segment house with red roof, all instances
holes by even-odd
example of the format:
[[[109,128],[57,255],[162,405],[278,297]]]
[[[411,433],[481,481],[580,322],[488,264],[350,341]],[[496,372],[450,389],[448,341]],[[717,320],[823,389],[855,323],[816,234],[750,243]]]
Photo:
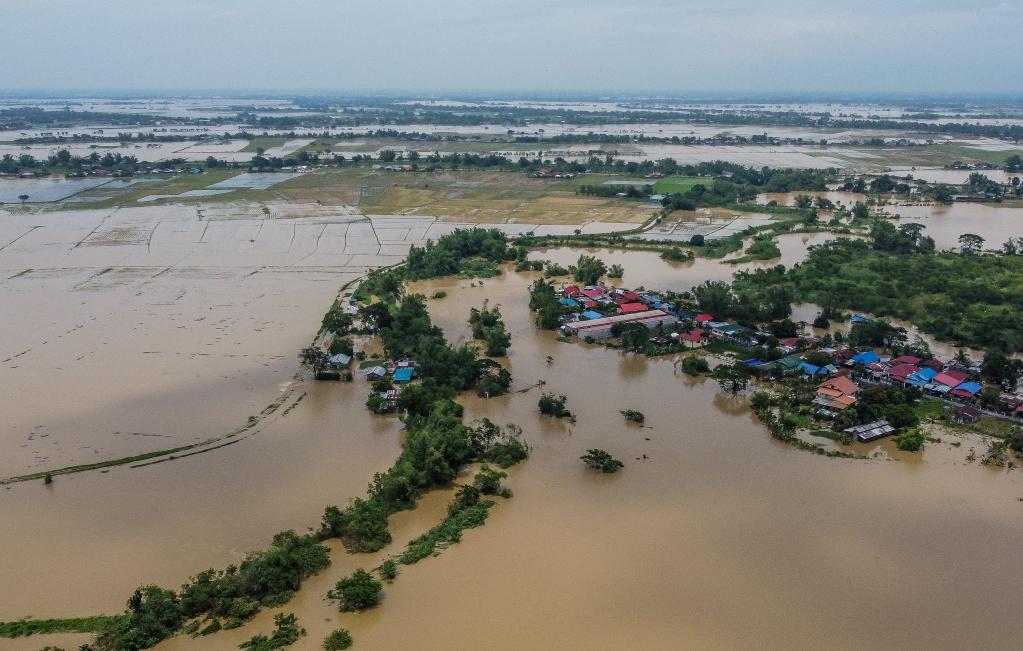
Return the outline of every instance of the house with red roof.
[[[632,314],[649,310],[649,308],[646,304],[637,302],[633,302],[629,303],[622,303],[618,305],[618,314]]]
[[[948,370],[935,376],[928,385],[927,388],[935,393],[944,395],[948,393],[963,382],[969,376],[962,371]]]
[[[574,285],[569,285],[564,288],[563,292],[566,297],[574,298],[576,296],[580,294],[580,288]]]
[[[707,339],[705,331],[701,328],[694,328],[693,330],[681,334],[679,338],[684,341],[690,344],[694,347],[699,344],[703,343]]]
[[[713,321],[713,315],[706,313],[697,314],[694,320],[697,323],[705,323]]]
[[[895,364],[888,372],[889,381],[893,383],[905,384],[910,376],[921,369],[914,363],[908,363],[904,362]],[[920,358],[911,358],[918,360]]]
[[[894,367],[895,366],[902,364],[919,365],[922,360],[922,358],[910,355],[901,355],[901,356],[891,359],[889,363]]]
[[[817,405],[824,414],[834,415],[852,406],[857,400],[855,396],[860,387],[847,377],[837,376],[820,383],[817,387],[815,397],[811,404]]]

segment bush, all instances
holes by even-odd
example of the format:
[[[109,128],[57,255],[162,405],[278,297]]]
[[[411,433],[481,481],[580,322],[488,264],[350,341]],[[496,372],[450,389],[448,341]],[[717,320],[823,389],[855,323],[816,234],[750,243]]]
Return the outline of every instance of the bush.
[[[904,431],[897,436],[895,440],[898,449],[906,451],[918,451],[923,448],[925,439],[924,435],[919,428],[912,428]]]
[[[614,458],[607,452],[601,449],[589,449],[580,459],[586,463],[591,468],[597,469],[604,473],[614,473],[625,466],[622,462]]]
[[[324,640],[322,647],[325,651],[342,651],[351,647],[354,642],[349,632],[345,629],[336,629]]]
[[[279,613],[274,616],[275,629],[269,638],[259,633],[238,647],[250,651],[273,651],[294,644],[298,639],[306,634],[305,629],[298,627],[296,615]]]
[[[397,565],[393,559],[387,559],[382,563],[379,571],[382,578],[391,583],[397,577],[398,573]]]
[[[760,411],[769,408],[772,401],[771,397],[767,392],[757,391],[751,395],[751,405],[754,411]]]
[[[548,415],[560,418],[563,417],[572,417],[572,413],[564,407],[568,398],[563,395],[556,395],[549,393],[544,393],[538,401],[538,407],[541,414]]]
[[[619,413],[621,413],[627,421],[634,422],[640,424],[644,423],[645,419],[645,415],[641,412],[634,410],[623,410]]]
[[[501,484],[501,480],[507,477],[507,473],[497,470],[492,469],[486,464],[482,464],[480,470],[474,477],[473,486],[483,495],[496,495],[501,494],[504,489]]]
[[[694,355],[690,355],[683,358],[681,365],[682,370],[685,374],[696,376],[709,371],[710,369],[708,362],[702,356]]]
[[[338,601],[341,611],[354,611],[363,610],[374,606],[379,603],[383,585],[363,569],[359,569],[349,577],[339,580],[332,591],[328,592],[328,598]]]

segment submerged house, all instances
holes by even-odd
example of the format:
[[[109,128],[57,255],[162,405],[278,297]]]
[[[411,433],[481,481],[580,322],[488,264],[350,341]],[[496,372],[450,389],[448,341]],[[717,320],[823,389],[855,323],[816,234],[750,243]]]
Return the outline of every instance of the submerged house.
[[[677,322],[677,317],[660,310],[649,310],[628,314],[622,314],[590,320],[571,321],[562,326],[563,333],[570,336],[577,336],[581,338],[601,339],[611,336],[612,327],[616,324],[638,324],[652,330],[661,325],[670,325]]]
[[[886,420],[880,420],[870,423],[848,428],[842,431],[854,435],[857,440],[861,442],[870,442],[892,434],[897,430]]]
[[[381,379],[387,376],[388,372],[384,366],[375,366],[365,370],[365,376],[367,380],[373,381]]]

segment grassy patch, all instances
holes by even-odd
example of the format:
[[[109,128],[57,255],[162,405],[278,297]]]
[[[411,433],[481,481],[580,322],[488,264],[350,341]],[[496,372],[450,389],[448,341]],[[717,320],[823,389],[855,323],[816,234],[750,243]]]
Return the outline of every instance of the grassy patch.
[[[653,185],[654,192],[658,194],[667,194],[671,192],[685,193],[697,184],[701,184],[708,188],[712,187],[714,183],[714,179],[699,177],[671,177],[658,180]]]
[[[9,622],[0,622],[0,638],[14,638],[42,634],[67,633],[92,633],[100,631],[103,627],[112,622],[125,619],[127,616],[92,616],[94,617],[33,620],[27,619]]]
[[[448,545],[460,542],[461,538],[461,533],[464,529],[478,527],[484,524],[487,518],[489,509],[495,504],[492,500],[483,500],[472,506],[468,507],[445,519],[441,524],[408,543],[406,550],[399,556],[399,560],[402,564],[409,565],[436,553],[439,549],[443,549]]]
[[[240,151],[247,152],[251,152],[256,153],[258,148],[262,148],[265,150],[277,147],[283,146],[288,139],[284,137],[268,136],[259,136],[251,139],[247,145]]]

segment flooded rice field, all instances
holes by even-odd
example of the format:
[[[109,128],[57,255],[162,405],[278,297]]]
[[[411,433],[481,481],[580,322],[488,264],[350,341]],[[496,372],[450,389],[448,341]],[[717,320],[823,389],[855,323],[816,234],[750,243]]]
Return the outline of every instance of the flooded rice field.
[[[1019,513],[1023,482],[1018,473],[990,471],[963,461],[970,441],[955,449],[951,438],[905,460],[879,444],[860,450],[883,458],[856,461],[821,458],[773,441],[742,399],[725,398],[711,381],[676,374],[671,359],[654,360],[578,343],[563,343],[532,325],[526,289],[539,274],[506,273],[483,282],[449,279],[416,283],[411,290],[448,297],[430,301],[431,314],[452,341],[468,341],[467,312],[485,301],[501,307],[513,341],[506,363],[515,377],[512,394],[489,400],[462,395],[468,416],[521,425],[534,453],[509,475],[514,497],[495,506],[485,527],[465,532],[462,543],[402,571],[377,609],[343,616],[323,596],[340,577],[378,562],[442,519],[450,491],[432,492],[416,510],[392,517],[393,545],[374,555],[347,555],[333,545],[332,566],[309,581],[284,609],[268,609],[244,627],[196,640],[174,637],[158,649],[226,649],[271,628],[274,611],[294,612],[310,634],[292,648],[313,650],[338,625],[350,629],[359,649],[450,649],[482,638],[493,649],[706,648],[1013,648],[1023,630],[1014,610],[1023,560],[1017,549],[1023,526]],[[150,208],[106,214],[65,213],[58,229],[47,216],[4,217],[0,255],[4,306],[15,305],[16,319],[3,321],[4,346],[28,352],[4,362],[0,382],[10,399],[1,447],[17,457],[11,468],[36,467],[20,446],[28,435],[22,424],[54,422],[50,434],[76,455],[79,438],[121,451],[115,432],[175,433],[182,437],[242,423],[286,387],[285,407],[258,422],[237,444],[151,466],[60,476],[48,487],[37,480],[0,489],[0,516],[6,524],[0,562],[0,619],[115,613],[138,584],[155,582],[174,588],[197,571],[239,561],[247,550],[263,548],[277,530],[316,526],[323,508],[362,494],[372,474],[389,466],[399,450],[400,421],[366,411],[367,384],[294,381],[295,351],[309,341],[338,286],[374,259],[449,226],[420,217],[327,222],[315,243],[302,230],[314,220],[296,221],[293,241],[269,222],[201,223],[185,209],[162,210],[147,239],[111,231],[150,224]],[[624,265],[626,286],[679,289],[731,275],[737,267],[706,259],[674,265],[652,253],[597,251],[604,262]],[[575,424],[539,416],[536,409],[538,380],[567,397]],[[617,475],[593,474],[577,458],[592,446],[607,449],[627,464]],[[791,264],[824,234],[779,237],[784,263]],[[551,249],[534,255],[568,264],[584,249]],[[51,638],[11,641],[11,649],[39,649]],[[645,413],[644,427],[624,423],[622,408]],[[189,272],[170,283],[179,267]]]
[[[86,190],[98,187],[111,182],[108,178],[88,178],[72,179],[52,177],[36,179],[0,179],[0,204],[17,204],[23,202],[22,196],[27,195],[24,203],[39,203],[57,201]]]

